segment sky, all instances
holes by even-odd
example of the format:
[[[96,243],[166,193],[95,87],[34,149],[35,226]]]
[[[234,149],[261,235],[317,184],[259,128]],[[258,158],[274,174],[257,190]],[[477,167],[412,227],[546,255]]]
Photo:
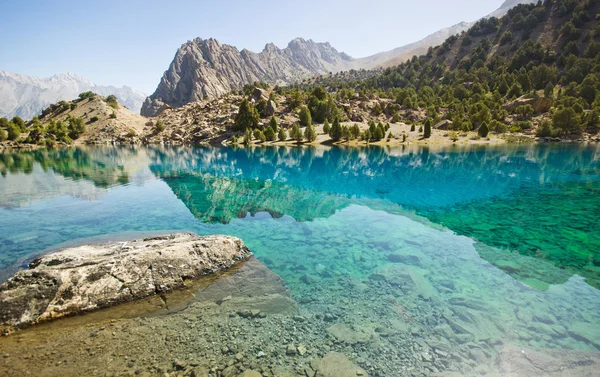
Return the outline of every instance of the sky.
[[[83,0],[0,0],[0,70],[42,77],[64,72],[72,72],[85,77],[100,85],[127,85],[149,94],[153,92],[181,44],[196,37],[207,38],[213,37],[223,43],[260,52],[269,41],[283,49],[292,38],[300,37],[318,42],[328,42],[339,51],[343,51],[356,58],[363,57],[412,43],[440,29],[465,21],[474,21],[492,12],[502,4],[503,0],[308,0],[301,1],[279,0],[201,0],[195,1],[187,0]]]

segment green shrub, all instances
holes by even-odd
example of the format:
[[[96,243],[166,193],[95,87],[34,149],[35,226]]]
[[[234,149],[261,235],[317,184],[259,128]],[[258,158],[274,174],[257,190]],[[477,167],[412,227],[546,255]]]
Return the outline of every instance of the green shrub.
[[[328,119],[326,118],[323,125],[323,132],[328,135],[331,129]]]
[[[261,130],[257,129],[256,128],[253,132],[253,135],[254,139],[258,140],[261,142],[267,141],[266,140],[266,138],[264,134]]]
[[[540,125],[536,131],[536,136],[541,137],[552,137],[556,135],[556,134],[552,126],[551,122],[545,120],[543,121],[542,121]]]
[[[26,125],[22,118],[16,116],[12,118],[11,122],[22,132],[26,132],[27,128],[26,129]]]
[[[74,117],[70,117],[66,120],[68,120],[68,135],[71,139],[75,140],[77,139],[85,132],[86,128],[84,121],[82,118]]]
[[[88,91],[79,94],[79,99],[82,100],[90,98],[94,98],[95,96],[94,92]]]
[[[13,123],[9,122],[7,128],[6,126],[7,135],[7,139],[13,141],[17,140],[20,136],[20,131],[18,127]]]
[[[112,95],[109,95],[106,99],[106,103],[111,107],[118,110],[119,106],[116,96]]]
[[[159,119],[159,120],[156,121],[153,128],[154,134],[158,134],[162,132],[166,129],[166,127],[163,122],[163,121]]]

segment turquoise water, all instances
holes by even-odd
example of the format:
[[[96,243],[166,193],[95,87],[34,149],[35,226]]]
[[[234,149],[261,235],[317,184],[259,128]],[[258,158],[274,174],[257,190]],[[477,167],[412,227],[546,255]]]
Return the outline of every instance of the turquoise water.
[[[346,149],[270,148],[241,149],[219,148],[139,148],[93,147],[55,151],[7,152],[0,154],[0,266],[6,275],[43,250],[92,239],[113,239],[164,230],[189,230],[201,234],[222,233],[241,237],[261,262],[282,277],[304,313],[343,312],[347,321],[364,328],[382,326],[431,344],[440,341],[458,352],[465,347],[458,370],[465,373],[503,346],[515,344],[540,349],[600,350],[600,147],[578,145],[529,145],[463,149],[391,148]],[[372,362],[393,371],[393,357],[367,353]],[[375,298],[366,285],[379,287]]]

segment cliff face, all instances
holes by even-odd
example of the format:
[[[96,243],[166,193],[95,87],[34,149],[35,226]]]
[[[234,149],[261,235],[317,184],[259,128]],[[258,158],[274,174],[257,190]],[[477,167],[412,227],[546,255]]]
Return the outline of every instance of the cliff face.
[[[223,44],[213,39],[204,40],[197,38],[182,45],[178,50],[168,70],[164,73],[156,91],[144,102],[141,113],[145,116],[156,116],[165,105],[177,107],[208,97],[216,97],[233,90],[239,89],[245,84],[260,81],[275,84],[287,84],[315,75],[347,68],[352,60],[348,55],[339,52],[328,43],[317,43],[299,38],[292,40],[285,49],[281,49],[272,44],[267,44],[261,53],[256,53],[246,50],[239,51],[235,47]]]

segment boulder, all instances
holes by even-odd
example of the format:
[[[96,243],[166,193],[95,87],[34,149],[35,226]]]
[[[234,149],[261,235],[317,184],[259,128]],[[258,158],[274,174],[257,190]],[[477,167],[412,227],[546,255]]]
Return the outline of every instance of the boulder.
[[[502,106],[504,108],[511,111],[522,105],[531,105],[535,112],[538,114],[547,112],[551,108],[553,104],[553,100],[548,98],[544,97],[537,96],[533,98],[528,98],[524,96],[518,98]]]
[[[274,115],[277,110],[277,105],[273,100],[269,100],[267,103],[267,105],[264,112],[266,116],[270,116]]]
[[[268,100],[269,96],[268,92],[264,89],[257,87],[255,87],[253,92],[253,96],[252,98],[257,102],[261,100],[262,99]]]
[[[453,123],[452,121],[448,120],[444,120],[438,123],[433,126],[434,129],[443,130],[448,130]]]
[[[205,237],[185,233],[101,245],[88,245],[66,249],[37,258],[30,264],[29,269],[18,272],[0,287],[0,325],[6,329],[33,324],[61,317],[102,308],[183,287],[184,280],[216,272],[230,267],[238,261],[250,257],[252,253],[239,238],[218,235]]]

